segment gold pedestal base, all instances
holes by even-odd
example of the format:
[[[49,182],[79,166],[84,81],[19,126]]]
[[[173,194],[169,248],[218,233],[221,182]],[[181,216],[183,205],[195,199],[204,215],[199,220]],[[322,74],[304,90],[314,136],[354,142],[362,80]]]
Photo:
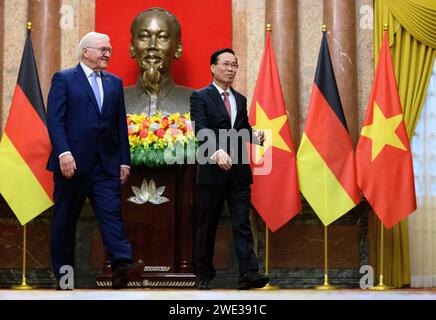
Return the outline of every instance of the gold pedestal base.
[[[324,284],[319,286],[316,286],[315,289],[318,290],[335,290],[336,288],[335,286],[331,285],[327,282],[324,282]]]
[[[10,287],[15,290],[31,290],[35,288],[29,285],[25,283],[27,282],[24,282],[19,285],[14,286]]]
[[[268,282],[266,286],[262,288],[258,289],[261,290],[275,290],[279,289],[279,287],[272,285]]]
[[[370,288],[369,289],[369,290],[380,291],[384,291],[392,289],[391,287],[385,285],[383,280],[384,278],[382,274],[381,274],[379,278],[379,284],[377,286]]]
[[[23,274],[22,279],[22,281],[20,285],[12,286],[11,288],[15,290],[30,290],[34,288],[34,287],[31,286],[26,283],[26,278]]]
[[[373,287],[369,288],[369,290],[380,291],[384,291],[392,289],[391,287],[384,285],[386,284],[380,283],[378,285]]]

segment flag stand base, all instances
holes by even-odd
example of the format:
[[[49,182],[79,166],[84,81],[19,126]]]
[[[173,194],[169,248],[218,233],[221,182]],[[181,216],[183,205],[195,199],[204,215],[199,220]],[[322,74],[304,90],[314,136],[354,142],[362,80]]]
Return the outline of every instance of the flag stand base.
[[[266,286],[262,288],[258,289],[261,290],[276,290],[280,288],[277,286],[271,285],[269,281]]]
[[[369,290],[380,291],[384,291],[392,289],[392,287],[386,286],[383,282],[383,277],[381,274],[379,284],[376,286],[369,288]]]
[[[384,227],[383,223],[380,223],[380,240],[381,238],[380,245],[380,268],[381,272],[379,276],[379,283],[376,287],[369,288],[369,290],[378,291],[384,291],[392,289],[392,288],[385,285],[383,279],[384,281],[383,270],[383,260],[384,254],[383,256],[384,242]]]
[[[383,284],[380,284],[374,287],[368,289],[370,290],[379,291],[384,291],[389,290],[392,288],[390,287],[389,287]]]
[[[23,277],[22,282],[20,285],[12,286],[11,288],[14,290],[31,290],[35,288],[31,286],[26,283],[26,281],[25,277]]]
[[[335,290],[336,288],[335,286],[331,285],[327,282],[324,282],[324,284],[319,286],[313,287],[317,290]]]
[[[324,228],[324,281],[323,285],[321,285],[314,287],[317,290],[334,290],[337,288],[334,286],[329,284],[328,277],[328,230],[326,225]]]

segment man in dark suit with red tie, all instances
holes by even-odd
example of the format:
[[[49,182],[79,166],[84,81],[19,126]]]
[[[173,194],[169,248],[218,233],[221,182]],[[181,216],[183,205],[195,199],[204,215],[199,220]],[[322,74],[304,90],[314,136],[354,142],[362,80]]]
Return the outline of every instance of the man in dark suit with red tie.
[[[53,270],[57,280],[58,288],[65,289],[59,281],[62,276],[62,266],[74,267],[75,231],[80,212],[88,196],[99,224],[104,246],[110,256],[113,270],[112,285],[115,289],[126,287],[129,281],[138,280],[144,266],[141,260],[132,265],[131,247],[124,233],[124,227],[120,210],[120,185],[127,180],[130,170],[130,152],[128,139],[122,80],[104,70],[108,65],[112,50],[108,35],[91,32],[83,37],[79,44],[79,54],[80,62],[76,67],[58,72],[54,74],[48,98],[47,117],[47,125],[52,145],[52,151],[48,162],[47,169],[54,172],[54,204],[50,242]]]
[[[213,263],[214,245],[216,233],[225,200],[230,212],[232,222],[235,250],[239,265],[240,277],[238,283],[238,289],[263,288],[269,281],[268,277],[259,273],[257,258],[254,251],[253,238],[249,218],[252,175],[245,144],[251,142],[263,143],[264,136],[263,131],[254,131],[248,122],[246,98],[231,87],[238,68],[238,62],[234,52],[230,48],[225,48],[212,53],[210,63],[213,81],[209,86],[193,92],[190,101],[190,112],[200,144],[199,152],[197,156],[197,188],[199,199],[200,211],[198,219],[196,250],[197,273],[199,280],[198,289],[203,290],[211,289],[211,281],[215,275]]]

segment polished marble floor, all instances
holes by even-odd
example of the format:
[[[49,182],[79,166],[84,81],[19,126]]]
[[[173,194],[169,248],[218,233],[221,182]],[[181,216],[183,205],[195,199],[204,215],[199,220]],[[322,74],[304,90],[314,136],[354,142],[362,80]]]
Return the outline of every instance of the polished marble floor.
[[[132,289],[118,290],[96,289],[77,289],[70,291],[60,291],[45,289],[25,290],[0,289],[0,300],[436,300],[436,288],[433,289],[399,289],[384,291],[377,291],[353,289],[353,290],[344,289],[340,290],[324,291],[309,289],[288,289],[266,290],[257,290],[245,291],[222,289],[207,291],[200,291],[192,289],[187,290],[177,289]]]

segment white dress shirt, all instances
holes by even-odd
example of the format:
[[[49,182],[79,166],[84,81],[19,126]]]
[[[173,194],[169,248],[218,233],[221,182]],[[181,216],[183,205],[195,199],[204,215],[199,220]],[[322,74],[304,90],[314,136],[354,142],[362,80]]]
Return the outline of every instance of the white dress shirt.
[[[92,75],[94,71],[87,66],[81,61],[80,64],[86,76],[91,87],[92,89],[92,82],[91,84],[92,79]],[[100,72],[96,73],[98,74],[97,79],[96,77],[97,83],[99,88],[101,105],[103,106],[104,93],[102,83],[101,74]]]

